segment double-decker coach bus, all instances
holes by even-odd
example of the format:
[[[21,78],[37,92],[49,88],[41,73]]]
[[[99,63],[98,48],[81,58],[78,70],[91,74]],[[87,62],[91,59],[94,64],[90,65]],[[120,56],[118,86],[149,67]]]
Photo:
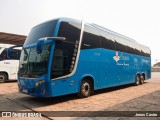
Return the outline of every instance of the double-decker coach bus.
[[[145,79],[146,80],[151,78],[151,64],[150,49],[143,45],[139,44],[135,41],[127,37],[107,29],[94,24],[89,24],[82,21],[66,18],[60,18],[48,21],[33,27],[26,40],[24,44],[20,59],[20,66],[18,76],[18,80],[19,92],[33,96],[52,97],[74,93],[78,93],[79,97],[87,97],[91,95],[94,90],[110,87],[133,83],[136,85],[143,84]]]

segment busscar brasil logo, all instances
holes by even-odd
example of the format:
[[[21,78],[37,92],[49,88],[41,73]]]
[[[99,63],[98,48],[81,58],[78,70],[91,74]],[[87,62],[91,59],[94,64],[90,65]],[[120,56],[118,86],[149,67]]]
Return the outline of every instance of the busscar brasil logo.
[[[113,58],[117,63],[120,59],[120,57],[118,55],[118,51],[116,51],[116,56],[113,57]]]
[[[121,66],[129,66],[129,57],[127,56],[123,56],[122,53],[120,57],[118,54],[118,51],[116,51],[116,56],[115,56],[112,58],[116,61],[116,65]]]

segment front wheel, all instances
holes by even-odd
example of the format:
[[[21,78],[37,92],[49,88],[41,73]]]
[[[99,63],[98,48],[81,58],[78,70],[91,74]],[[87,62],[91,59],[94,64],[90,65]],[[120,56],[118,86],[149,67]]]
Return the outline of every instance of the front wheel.
[[[79,97],[84,98],[89,97],[91,94],[91,88],[92,90],[91,82],[88,80],[86,79],[82,81],[80,86],[80,90],[78,94]]]
[[[4,73],[0,73],[0,82],[6,82],[7,80],[7,75]]]

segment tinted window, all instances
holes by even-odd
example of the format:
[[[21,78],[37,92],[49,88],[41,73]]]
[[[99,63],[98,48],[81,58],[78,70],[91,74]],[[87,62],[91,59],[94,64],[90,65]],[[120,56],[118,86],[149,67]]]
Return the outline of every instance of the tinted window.
[[[99,30],[96,29],[88,25],[85,25],[84,30],[82,44],[81,49],[85,49],[100,48],[100,47],[103,48],[113,50],[124,52],[126,52],[132,54],[145,56],[150,57],[150,52],[149,48],[145,47],[142,46],[134,41],[131,41],[122,37],[118,36],[107,31]],[[100,37],[99,35],[100,32]]]
[[[7,49],[4,49],[0,55],[0,60],[6,60],[7,58]]]
[[[141,46],[139,44],[135,44],[134,53],[134,54],[138,55],[142,55],[141,52]]]
[[[100,31],[101,39],[101,48],[103,48],[113,50],[124,52],[130,53],[131,54],[140,55],[148,57],[150,57],[150,50],[146,47],[136,43],[136,42],[124,39],[124,38],[117,36],[105,31]]]
[[[45,37],[53,37],[53,36],[55,29],[57,21],[58,20],[52,20],[54,21],[50,21],[46,23],[41,24],[37,26],[36,26],[33,28],[32,29],[27,38],[24,44],[25,45],[33,43],[36,43],[38,39]]]
[[[127,53],[134,54],[135,54],[134,50],[135,46],[134,48],[133,43],[132,41],[126,41],[127,46],[126,44],[127,52]]]
[[[65,37],[66,39],[66,41],[62,42],[56,42],[53,57],[52,62],[51,77],[52,79],[63,76],[70,74],[74,68],[77,54],[79,42],[80,36],[80,31],[81,25],[80,23],[70,22],[61,22],[60,27],[58,32],[58,36],[61,37]]]
[[[66,38],[66,42],[67,41],[74,43],[77,41],[79,41],[80,37],[80,33],[81,25],[80,23],[72,22],[61,22],[58,33],[58,35],[56,36],[61,37],[65,37]]]
[[[141,55],[143,56],[150,57],[150,52],[149,48],[147,48],[143,46],[141,46]]]
[[[86,25],[84,27],[83,39],[82,42],[81,49],[87,49],[100,48],[100,41],[99,30],[96,29],[90,26]]]
[[[135,42],[131,41],[128,41],[129,44],[126,45],[128,45],[127,48],[127,52],[132,54],[139,55],[140,55],[139,47],[136,43],[135,45]]]
[[[126,48],[126,43],[124,39],[118,36],[117,37],[116,35],[115,40],[116,51],[126,52],[127,51]]]
[[[149,57],[150,57],[151,53],[150,49],[148,48],[146,48],[146,56]]]
[[[15,49],[13,49],[12,51],[12,55],[11,53],[10,59],[17,60],[21,59],[20,58],[21,50]]]
[[[0,60],[8,60],[6,59],[19,60],[20,58],[21,50],[13,49],[12,50],[12,54],[11,54],[9,59],[7,56],[7,49],[4,49],[2,53],[0,55]]]
[[[52,80],[54,78],[63,76],[68,74],[72,71],[70,71],[72,59],[74,50],[74,45],[70,43],[64,42],[62,43],[56,44],[56,48],[55,48],[53,57],[52,62],[52,68],[51,72],[52,71],[51,76]]]
[[[141,47],[141,54],[142,56],[146,56],[146,49],[143,47]]]
[[[136,43],[131,41],[127,41],[127,53],[136,54],[134,55],[139,55],[143,56],[150,57],[150,50],[148,48]],[[147,52],[147,50],[148,50],[148,51]]]
[[[115,41],[112,39],[113,37],[110,33],[101,31],[101,47],[106,49],[115,50]]]

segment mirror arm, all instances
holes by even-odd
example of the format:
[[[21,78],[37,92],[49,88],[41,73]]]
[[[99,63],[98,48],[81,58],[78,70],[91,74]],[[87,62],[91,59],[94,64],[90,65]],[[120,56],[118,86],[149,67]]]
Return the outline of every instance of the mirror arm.
[[[37,42],[37,52],[38,54],[42,53],[42,52],[44,41],[51,40],[59,41],[62,42],[66,40],[66,38],[64,37],[43,37],[45,38],[40,38]]]

